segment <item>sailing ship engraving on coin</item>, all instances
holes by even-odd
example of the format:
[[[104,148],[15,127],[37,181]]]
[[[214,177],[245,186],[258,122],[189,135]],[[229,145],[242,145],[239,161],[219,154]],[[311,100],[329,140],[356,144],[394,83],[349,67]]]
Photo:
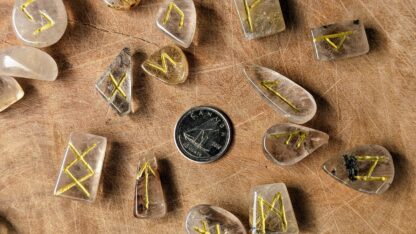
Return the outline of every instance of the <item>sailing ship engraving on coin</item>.
[[[214,108],[205,106],[200,106],[192,108],[183,114],[181,118],[179,119],[175,128],[174,135],[175,143],[180,152],[187,158],[198,163],[208,163],[216,160],[222,156],[226,152],[230,145],[231,141],[231,124],[227,117],[220,111]]]

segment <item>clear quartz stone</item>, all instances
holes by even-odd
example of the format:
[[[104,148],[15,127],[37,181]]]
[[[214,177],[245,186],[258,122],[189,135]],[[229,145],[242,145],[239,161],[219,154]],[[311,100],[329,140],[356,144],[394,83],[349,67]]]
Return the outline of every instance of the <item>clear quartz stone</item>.
[[[281,32],[285,30],[285,24],[284,19],[280,5],[279,0],[234,0],[243,30],[246,38],[249,39],[254,39],[269,36]]]
[[[67,27],[67,15],[65,7],[62,0],[16,0],[13,10],[13,28],[17,36],[17,38],[27,45],[37,47],[46,47],[58,42],[63,35]]]
[[[67,147],[54,191],[54,195],[73,199],[91,202],[95,200],[99,184],[106,149],[107,141],[105,137],[98,136],[90,134],[78,133],[71,133],[69,142]]]
[[[185,82],[188,76],[189,68],[187,60],[185,55],[182,50],[178,47],[174,45],[170,45],[162,48],[151,55],[142,65],[143,70],[149,75],[156,78],[161,81],[168,84],[177,84]]]
[[[140,0],[104,0],[104,1],[107,5],[108,6],[115,9],[122,10],[128,10],[136,6],[140,3]]]
[[[134,203],[134,213],[135,217],[140,218],[157,218],[165,216],[167,212],[167,207],[162,187],[156,158],[152,157],[143,157],[138,164],[138,168],[136,176],[136,183]]]
[[[283,166],[292,165],[300,161],[309,155],[323,145],[328,143],[329,137],[326,133],[310,128],[294,124],[284,123],[286,124],[277,124],[268,129],[264,135],[263,140],[263,147],[266,157],[277,164]]]
[[[302,124],[307,122],[314,117],[317,109],[315,100],[311,94],[303,88],[291,80],[280,74],[270,69],[256,65],[244,65],[244,73],[256,91],[269,103],[272,108],[281,114],[290,121],[298,124]]]
[[[299,233],[299,229],[290,198],[285,183],[276,183],[272,184],[260,185],[252,188],[250,194],[251,192],[250,220],[251,234],[279,234],[277,233],[294,234]]]
[[[351,21],[347,21],[318,27],[311,30],[316,56],[318,60],[331,60],[359,56],[369,52],[369,46],[364,26],[360,20],[355,20]]]
[[[105,71],[97,82],[96,85],[96,89],[107,102],[116,110],[119,115],[125,115],[131,113],[132,87],[133,83],[132,72],[132,60],[129,48],[124,48],[115,59],[112,63]]]
[[[187,215],[185,227],[188,234],[200,233],[209,234],[207,233],[217,234],[219,233],[246,234],[246,231],[240,220],[234,215],[230,212],[222,208],[210,205],[198,205],[192,208],[191,208]]]
[[[24,92],[21,87],[15,79],[11,77],[5,76],[0,76],[0,112],[1,112],[19,100],[24,96]]]
[[[323,170],[332,177],[338,181],[358,191],[371,194],[380,194],[386,191],[390,186],[394,178],[395,171],[392,157],[388,150],[381,146],[377,145],[363,145],[350,150],[340,155],[329,160],[323,164]]]
[[[38,49],[30,47],[22,46],[13,46],[0,50],[0,75],[10,76],[17,77],[49,81],[53,81],[57,78],[58,72],[58,68],[56,63],[54,59],[48,54]]]
[[[169,36],[178,44],[185,48],[188,48],[192,42],[195,33],[196,25],[196,11],[195,6],[193,0],[166,0],[159,10],[156,23],[159,28],[165,33]]]

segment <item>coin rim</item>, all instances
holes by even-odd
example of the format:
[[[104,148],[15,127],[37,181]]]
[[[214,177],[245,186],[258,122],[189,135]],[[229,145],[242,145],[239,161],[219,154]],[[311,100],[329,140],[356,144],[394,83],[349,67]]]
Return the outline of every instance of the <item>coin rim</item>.
[[[231,121],[225,113],[219,109],[216,108],[211,106],[197,106],[191,108],[183,113],[177,121],[174,129],[173,134],[175,145],[178,150],[181,154],[184,157],[189,160],[200,164],[204,164],[211,163],[217,160],[223,156],[228,150],[231,144],[231,140],[233,132],[232,128]],[[178,129],[179,124],[183,119],[186,115],[188,113],[193,110],[197,110],[199,109],[207,109],[214,112],[215,113],[223,119],[229,132],[229,134],[226,140],[226,142],[222,150],[214,157],[213,156],[213,160],[200,162],[202,161],[200,161],[194,160],[189,157],[182,151],[177,138],[176,137],[176,133]],[[212,158],[211,156],[210,159]]]

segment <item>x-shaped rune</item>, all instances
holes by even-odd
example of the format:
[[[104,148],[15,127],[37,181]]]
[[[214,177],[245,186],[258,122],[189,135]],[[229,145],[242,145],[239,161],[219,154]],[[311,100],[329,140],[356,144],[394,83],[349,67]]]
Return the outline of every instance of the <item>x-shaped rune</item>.
[[[98,145],[95,143],[81,154],[75,147],[72,143],[69,143],[69,148],[74,155],[75,155],[76,159],[71,162],[64,168],[64,172],[67,176],[73,180],[73,182],[68,184],[60,189],[57,193],[56,195],[62,194],[63,193],[67,191],[76,185],[89,199],[90,195],[90,194],[87,189],[86,189],[82,183],[91,177],[95,174],[94,170],[91,167],[85,160],[84,157],[90,152]],[[78,162],[79,160],[85,167],[88,171],[87,175],[86,175],[80,179],[78,179],[70,172],[70,168]]]
[[[115,79],[112,73],[110,71],[109,76],[110,80],[114,87],[113,91],[112,91],[111,95],[108,99],[110,100],[112,98],[118,93],[124,98],[126,99],[127,97],[126,93],[122,90],[120,86],[122,86],[122,85],[126,79],[127,78],[127,74],[125,72],[122,76],[119,82]]]

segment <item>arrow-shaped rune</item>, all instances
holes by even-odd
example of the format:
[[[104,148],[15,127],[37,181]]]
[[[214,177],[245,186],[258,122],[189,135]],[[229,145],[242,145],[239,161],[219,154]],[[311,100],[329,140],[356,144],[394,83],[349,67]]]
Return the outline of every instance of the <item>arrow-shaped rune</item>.
[[[143,175],[144,173],[145,187],[145,206],[147,210],[149,206],[149,197],[148,190],[149,192],[148,186],[149,176],[149,172],[155,176],[156,176],[156,174],[155,172],[148,161],[146,161],[143,165],[138,171],[136,179],[139,180]]]
[[[54,26],[55,24],[55,22],[46,12],[38,10],[42,18],[46,19],[47,23],[42,25],[43,26],[39,28],[34,31],[33,34],[35,36],[44,31]],[[33,22],[35,24],[33,16],[30,14],[26,8],[31,4],[37,0],[28,0],[20,6],[20,9],[25,15],[28,20]]]

